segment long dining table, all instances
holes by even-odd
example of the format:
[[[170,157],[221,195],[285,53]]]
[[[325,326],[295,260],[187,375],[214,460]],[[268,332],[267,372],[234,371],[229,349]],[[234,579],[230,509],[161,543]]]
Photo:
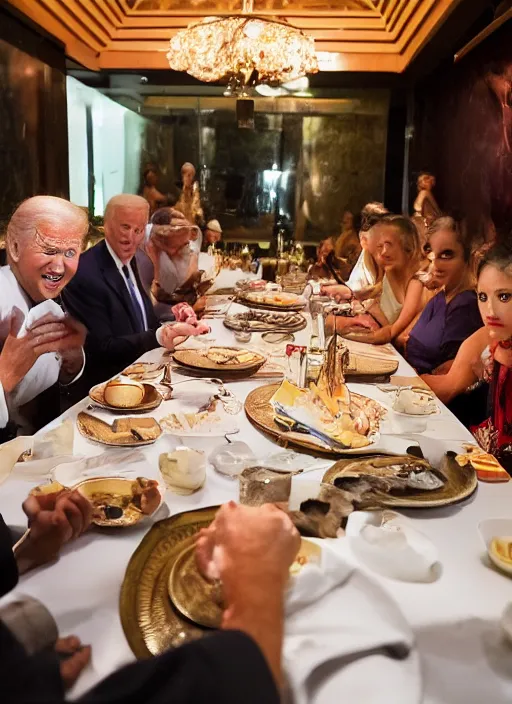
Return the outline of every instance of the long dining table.
[[[434,703],[466,704],[470,702],[491,704],[512,701],[512,645],[504,638],[500,624],[501,613],[512,599],[512,581],[489,564],[478,528],[480,521],[491,518],[508,518],[512,511],[512,485],[479,483],[477,491],[464,502],[437,509],[410,509],[403,512],[414,521],[415,527],[431,540],[438,552],[441,569],[437,580],[429,583],[409,583],[372,575],[398,605],[414,632],[422,670],[424,701]],[[75,633],[93,648],[92,663],[80,678],[72,694],[76,697],[120,666],[134,659],[122,630],[119,613],[119,594],[128,561],[153,522],[163,516],[159,514],[128,530],[92,529],[62,551],[59,561],[23,576],[15,590],[5,600],[28,594],[43,601],[55,617],[61,634]],[[441,413],[428,419],[426,430],[409,437],[420,445],[425,457],[436,466],[447,449],[458,451],[472,436],[441,403]],[[202,489],[189,496],[179,496],[167,490],[164,509],[171,515],[192,509],[216,505],[238,497],[238,482],[217,473],[208,465],[206,482]],[[0,511],[8,525],[24,526],[25,520],[21,505],[33,486],[14,472],[0,487]],[[185,442],[176,436],[165,434],[153,445],[141,448],[141,458],[133,467],[134,475],[159,478],[158,457]],[[236,417],[239,427],[236,439],[245,441],[259,459],[279,450],[275,442],[252,426],[242,410]],[[75,430],[73,455],[85,457],[101,454],[105,448],[86,439]],[[252,390],[270,381],[249,379],[227,383],[228,387],[242,403]],[[219,345],[241,346],[220,319],[212,319],[212,335]],[[188,446],[210,453],[213,448],[226,443],[225,438],[185,438]],[[384,402],[384,393],[374,385],[349,384],[350,389]],[[74,419],[91,401],[85,398],[52,423],[49,428],[68,418]],[[347,540],[340,538],[329,542],[348,560],[355,560]],[[412,377],[415,371],[396,353],[399,360],[398,376]],[[308,344],[311,331],[309,318],[308,327],[295,335],[296,344]],[[159,361],[165,350],[157,349],[142,356],[141,361]],[[296,477],[295,481],[321,479],[324,469]],[[260,336],[255,334],[246,348],[261,348]]]

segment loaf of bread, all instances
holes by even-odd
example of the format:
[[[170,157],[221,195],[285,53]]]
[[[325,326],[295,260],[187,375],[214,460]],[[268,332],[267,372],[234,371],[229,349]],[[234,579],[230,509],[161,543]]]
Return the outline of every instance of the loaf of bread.
[[[119,376],[106,384],[104,391],[104,399],[107,404],[113,407],[120,408],[133,408],[139,405],[142,401],[145,394],[145,390],[143,384],[128,377],[123,376]]]

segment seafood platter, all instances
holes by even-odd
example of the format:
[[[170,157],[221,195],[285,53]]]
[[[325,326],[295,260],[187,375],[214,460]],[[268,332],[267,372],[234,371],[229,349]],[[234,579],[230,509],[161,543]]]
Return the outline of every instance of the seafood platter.
[[[226,316],[224,320],[225,327],[237,331],[262,332],[295,332],[304,329],[307,324],[306,320],[303,315],[297,312],[286,312],[259,310],[250,309],[248,311]]]
[[[189,368],[211,376],[213,371],[216,376],[222,376],[226,374],[232,376],[249,376],[262,367],[267,359],[259,353],[242,348],[213,346],[205,350],[187,349],[176,351],[173,356],[174,361],[185,369]]]

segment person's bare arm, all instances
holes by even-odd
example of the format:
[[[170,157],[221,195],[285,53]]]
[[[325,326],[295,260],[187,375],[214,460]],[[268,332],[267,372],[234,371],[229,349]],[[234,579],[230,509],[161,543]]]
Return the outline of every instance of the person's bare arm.
[[[438,374],[422,375],[421,377],[429,386],[443,403],[447,403],[460,394],[478,380],[477,370],[480,364],[481,356],[488,343],[488,334],[484,326],[461,344],[455,359],[446,374]]]

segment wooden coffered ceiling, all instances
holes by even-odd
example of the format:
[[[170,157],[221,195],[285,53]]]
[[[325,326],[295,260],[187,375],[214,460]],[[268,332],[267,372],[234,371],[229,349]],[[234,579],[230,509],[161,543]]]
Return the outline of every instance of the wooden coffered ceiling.
[[[166,57],[169,39],[176,31],[205,16],[241,13],[242,0],[7,0],[10,4],[63,43],[70,58],[93,70],[131,69],[136,71],[168,68]],[[254,14],[278,18],[302,29],[314,37],[321,70],[374,71],[402,72],[462,0],[254,0]]]

